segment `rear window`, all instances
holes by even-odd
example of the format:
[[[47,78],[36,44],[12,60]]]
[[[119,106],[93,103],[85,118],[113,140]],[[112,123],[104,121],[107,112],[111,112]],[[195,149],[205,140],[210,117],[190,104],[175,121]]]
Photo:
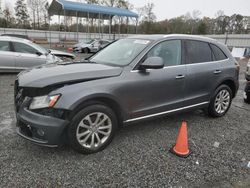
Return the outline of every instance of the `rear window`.
[[[221,49],[215,45],[211,44],[210,43],[211,48],[212,48],[214,60],[217,61],[227,59],[227,57]]]
[[[197,63],[208,62],[212,61],[212,52],[210,47],[208,43],[200,41],[187,40],[185,41],[186,51],[186,63],[189,64]]]

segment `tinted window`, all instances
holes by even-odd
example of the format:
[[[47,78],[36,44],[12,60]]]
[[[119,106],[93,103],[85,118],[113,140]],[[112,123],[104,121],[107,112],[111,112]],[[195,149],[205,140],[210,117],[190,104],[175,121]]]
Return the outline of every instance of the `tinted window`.
[[[214,55],[214,59],[217,61],[220,60],[227,59],[227,57],[222,50],[218,47],[212,44],[210,44]]]
[[[186,43],[186,62],[187,64],[196,63],[207,62],[212,61],[212,53],[208,43],[199,41],[194,41],[188,40],[184,43]]]
[[[38,51],[36,49],[28,45],[22,43],[14,42],[13,44],[16,52],[25,53],[29,53],[34,54]]]
[[[161,42],[155,46],[148,52],[147,57],[160,57],[163,59],[165,66],[181,65],[181,41],[179,40],[171,40],[169,41]]]
[[[10,49],[9,42],[7,41],[0,41],[0,51],[10,51]]]

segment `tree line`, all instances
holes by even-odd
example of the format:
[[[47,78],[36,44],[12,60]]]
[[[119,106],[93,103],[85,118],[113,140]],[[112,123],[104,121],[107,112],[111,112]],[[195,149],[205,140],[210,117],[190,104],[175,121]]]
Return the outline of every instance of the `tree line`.
[[[245,16],[238,14],[234,14],[230,16],[226,15],[220,9],[216,14],[214,18],[206,17],[201,17],[201,13],[198,9],[177,17],[160,21],[156,21],[156,17],[154,13],[154,3],[147,3],[144,7],[136,8],[127,0],[79,0],[77,1],[93,4],[98,4],[113,7],[123,8],[136,11],[139,15],[137,32],[143,34],[168,34],[172,33],[189,34],[221,34],[230,33],[241,34],[250,33],[250,17]],[[0,20],[0,27],[9,28],[18,28],[31,29],[48,30],[50,18],[48,12],[49,4],[47,0],[17,0],[14,9],[14,13],[7,5],[2,12],[4,16]],[[134,33],[136,29],[135,27],[135,23],[128,23],[128,19],[124,18],[119,19],[114,17],[113,21],[112,32],[115,33],[121,32],[122,33]],[[50,30],[72,31],[76,31],[76,22],[70,17],[66,17],[66,28],[64,22],[60,23],[54,23],[50,25]],[[92,18],[89,22],[90,25],[89,32],[97,32],[97,25],[98,20]],[[86,24],[80,21],[78,24],[79,31],[87,31]],[[102,27],[103,32],[107,33],[109,29],[107,24]]]

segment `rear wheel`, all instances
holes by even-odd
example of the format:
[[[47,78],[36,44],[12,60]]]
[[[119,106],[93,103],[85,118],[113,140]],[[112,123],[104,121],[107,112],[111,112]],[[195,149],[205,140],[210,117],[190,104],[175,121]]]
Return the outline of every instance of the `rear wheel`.
[[[72,148],[81,153],[89,154],[97,152],[103,150],[112,140],[117,129],[117,119],[113,110],[106,106],[101,104],[97,104],[86,107],[76,114],[72,121],[72,123],[68,130],[70,144]]]
[[[232,99],[232,90],[226,85],[221,85],[216,89],[212,98],[211,99],[208,109],[208,114],[213,117],[220,117],[226,114],[230,107]]]
[[[87,54],[91,51],[87,48],[84,48],[83,47],[82,52]]]

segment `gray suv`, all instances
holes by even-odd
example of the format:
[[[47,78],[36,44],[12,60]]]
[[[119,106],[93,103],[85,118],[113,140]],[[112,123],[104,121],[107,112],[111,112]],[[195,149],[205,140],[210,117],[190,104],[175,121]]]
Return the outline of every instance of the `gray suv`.
[[[145,35],[122,39],[110,45],[88,59],[81,62],[45,65],[24,71],[18,75],[15,85],[15,99],[18,133],[22,137],[34,143],[52,147],[67,142],[77,151],[83,153],[93,153],[104,149],[111,141],[118,128],[124,124],[181,111],[192,109],[205,109],[211,117],[220,117],[226,114],[237,91],[239,85],[238,81],[239,69],[235,60],[230,53],[226,46],[212,39],[195,36],[183,35]]]

